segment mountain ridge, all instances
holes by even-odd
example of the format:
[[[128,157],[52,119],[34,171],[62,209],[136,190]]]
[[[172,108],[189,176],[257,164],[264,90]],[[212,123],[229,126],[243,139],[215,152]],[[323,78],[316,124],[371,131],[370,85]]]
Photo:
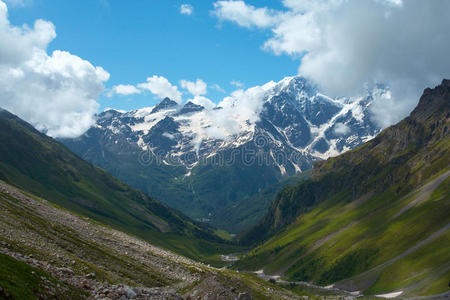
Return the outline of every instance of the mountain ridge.
[[[214,226],[223,226],[227,230],[241,230],[246,227],[228,226],[221,211],[232,209],[250,197],[278,182],[284,177],[300,173],[311,168],[314,161],[354,148],[377,134],[380,129],[371,119],[370,106],[376,96],[388,91],[383,89],[368,91],[366,96],[353,99],[347,98],[332,99],[320,93],[316,87],[301,76],[286,77],[277,83],[272,82],[260,87],[251,89],[241,98],[229,99],[223,103],[221,109],[208,109],[197,106],[192,110],[191,104],[177,105],[169,99],[162,100],[172,104],[154,112],[156,106],[123,113],[115,111],[107,111],[100,114],[96,124],[79,138],[60,140],[70,149],[88,161],[103,168],[133,186],[188,214],[192,218],[207,220]],[[248,101],[261,108],[256,120],[254,115],[240,118],[239,101]],[[229,128],[239,128],[234,131],[228,132]]]
[[[440,98],[440,94],[446,92],[450,85],[450,80],[443,80],[442,84],[434,89],[426,88],[418,104],[408,117],[397,124],[384,130],[372,140],[355,149],[324,161],[316,162],[311,176],[312,180],[305,184],[304,191],[296,191],[295,199],[302,193],[306,193],[311,199],[307,206],[315,204],[325,197],[323,192],[332,189],[339,191],[343,186],[350,188],[352,200],[361,196],[367,191],[365,185],[375,185],[378,190],[385,189],[388,184],[392,184],[394,178],[383,178],[379,183],[366,183],[356,181],[362,176],[357,173],[363,173],[369,170],[379,171],[383,165],[391,161],[396,165],[400,165],[410,155],[414,154],[414,149],[403,155],[403,151],[409,147],[420,148],[430,140],[431,135],[437,128],[438,124],[442,124],[448,116],[440,116],[438,123],[427,124],[431,133],[427,136],[422,133],[425,129],[420,126],[430,115],[448,111],[450,103],[447,99]],[[265,216],[271,219],[276,228],[282,227],[292,221],[296,217],[294,209],[288,212],[295,214],[288,216]],[[387,153],[391,155],[378,155],[376,149],[384,146],[386,140],[392,141],[388,149],[383,149],[383,153]],[[282,197],[280,193],[271,207],[270,212],[280,211],[275,207]],[[441,130],[444,135],[448,135],[448,127],[444,126]],[[335,182],[329,182],[326,176],[333,176]],[[405,126],[409,132],[401,134],[400,130],[405,130]],[[407,187],[411,188],[420,182],[416,182]],[[293,191],[285,189],[288,196]],[[316,184],[320,179],[324,180],[322,184]],[[440,101],[430,101],[434,99]],[[397,193],[402,193],[399,189]],[[328,187],[325,191],[324,186]]]
[[[450,81],[444,79],[442,84],[432,89],[426,89],[417,106],[407,118],[384,130],[375,138],[359,147],[327,160],[316,162],[311,178],[303,181],[294,186],[284,188],[276,197],[265,217],[255,226],[240,236],[241,242],[256,245],[235,267],[244,270],[264,270],[265,274],[282,276],[284,280],[312,282],[326,286],[332,286],[356,293],[368,295],[394,293],[405,297],[435,295],[448,295],[448,283],[450,254],[450,220],[448,214],[450,207]]]

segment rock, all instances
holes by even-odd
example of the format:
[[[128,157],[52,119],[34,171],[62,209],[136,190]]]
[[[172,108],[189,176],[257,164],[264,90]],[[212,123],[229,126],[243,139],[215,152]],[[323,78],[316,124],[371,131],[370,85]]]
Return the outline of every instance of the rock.
[[[251,296],[246,292],[242,293],[239,293],[238,298],[238,300],[251,300]]]
[[[69,268],[63,267],[58,269],[60,270],[58,271],[60,271],[65,274],[70,275],[74,275],[74,271]]]
[[[90,273],[85,276],[87,279],[93,279],[97,276],[96,275],[95,273]]]
[[[91,288],[91,285],[87,282],[83,282],[82,287],[88,290],[92,289]]]
[[[211,294],[208,293],[206,294],[202,297],[202,300],[212,300],[213,299]]]
[[[138,296],[137,295],[133,289],[128,286],[124,286],[126,287],[124,288],[126,293],[126,296],[130,299],[134,299]]]

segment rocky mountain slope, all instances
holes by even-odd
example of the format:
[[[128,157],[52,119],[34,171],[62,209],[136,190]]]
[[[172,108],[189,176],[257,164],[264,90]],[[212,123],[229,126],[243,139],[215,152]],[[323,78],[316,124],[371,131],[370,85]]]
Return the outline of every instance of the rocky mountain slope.
[[[91,219],[73,214],[54,205],[48,201],[30,194],[0,181],[0,299],[182,299],[298,299],[299,295],[273,284],[264,281],[253,275],[215,268],[191,260],[150,244],[140,239],[102,225]]]
[[[0,179],[6,182],[50,201],[56,204],[115,228],[131,233],[155,244],[178,252],[191,257],[200,258],[216,254],[218,248],[224,250],[232,246],[226,244],[215,234],[213,229],[192,220],[177,211],[170,208],[158,201],[122,183],[101,169],[86,162],[68,150],[65,146],[37,131],[30,125],[4,110],[0,114]]]
[[[417,106],[409,117],[380,133],[377,137],[358,148],[328,160],[316,163],[311,179],[301,182],[296,186],[286,188],[277,195],[269,211],[259,224],[240,237],[243,243],[262,243],[248,254],[236,267],[255,270],[264,269],[265,273],[281,275],[290,280],[310,281],[342,288],[355,292],[370,294],[392,293],[403,296],[433,295],[448,292],[448,280],[450,273],[450,162],[450,80],[445,80],[434,89],[426,89]]]
[[[231,98],[215,109],[207,109],[191,102],[181,105],[167,98],[154,107],[125,112],[109,110],[99,115],[97,123],[79,138],[62,140],[69,148],[90,162],[105,169],[134,187],[138,188],[195,218],[208,219],[213,224],[235,231],[243,228],[232,228],[220,212],[224,210],[232,211],[240,202],[279,181],[282,177],[295,174],[310,169],[314,161],[332,156],[353,148],[374,137],[381,129],[370,119],[370,107],[374,98],[389,91],[381,87],[369,92],[365,97],[332,99],[320,93],[318,89],[302,77],[288,77],[277,83],[271,82],[236,98]],[[246,110],[238,105],[239,100],[253,105]]]

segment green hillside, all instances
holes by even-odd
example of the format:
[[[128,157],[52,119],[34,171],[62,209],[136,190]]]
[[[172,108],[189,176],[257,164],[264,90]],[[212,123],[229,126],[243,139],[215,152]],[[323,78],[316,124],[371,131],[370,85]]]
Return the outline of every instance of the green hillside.
[[[253,270],[264,269],[265,273],[281,275],[292,281],[311,281],[323,285],[333,284],[338,287],[367,294],[379,294],[402,290],[402,295],[429,295],[447,292],[450,275],[450,129],[450,81],[444,80],[442,84],[434,89],[426,89],[418,105],[408,118],[386,129],[374,139],[355,150],[316,164],[311,179],[300,183],[294,187],[287,187],[278,194],[267,215],[253,228],[241,237],[241,243],[260,244],[235,266],[240,269]]]
[[[122,183],[104,171],[84,161],[58,142],[37,131],[31,126],[3,109],[0,113],[0,179],[34,194],[47,199],[65,208],[113,227],[130,233],[156,244],[191,257],[204,259],[220,251],[225,251],[232,246],[224,244],[222,240],[214,234],[212,229],[194,221],[154,199]]]
[[[288,185],[295,185],[301,180],[309,178],[311,170],[306,171],[292,176],[287,176],[283,178],[278,182],[270,186],[251,196],[244,197],[244,200],[227,206],[215,215],[218,219],[213,224],[218,228],[226,228],[233,233],[239,233],[246,230],[257,223],[263,217],[274,198],[282,189]]]

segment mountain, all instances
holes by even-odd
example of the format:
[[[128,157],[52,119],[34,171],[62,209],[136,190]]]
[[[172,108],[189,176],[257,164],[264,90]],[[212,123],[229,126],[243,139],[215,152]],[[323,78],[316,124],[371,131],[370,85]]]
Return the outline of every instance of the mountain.
[[[208,221],[213,225],[235,232],[254,224],[248,223],[237,227],[221,212],[226,211],[235,214],[233,208],[244,207],[240,203],[279,182],[283,177],[295,175],[311,168],[314,162],[343,152],[356,147],[375,136],[381,129],[370,119],[370,107],[375,97],[388,91],[382,87],[369,91],[365,97],[332,99],[320,93],[318,88],[302,77],[286,77],[278,83],[272,82],[249,91],[250,95],[224,102],[222,106],[210,110],[191,102],[181,105],[167,98],[156,106],[123,113],[111,109],[100,114],[95,125],[79,138],[61,140],[65,145],[86,160],[106,170],[131,185],[186,213],[191,217]],[[239,102],[255,106],[247,109],[239,107]],[[258,116],[250,115],[255,111],[259,111]],[[270,203],[266,203],[262,210],[267,209]]]
[[[92,219],[137,236],[158,245],[190,257],[201,258],[216,254],[218,250],[230,248],[214,232],[212,228],[192,220],[179,212],[135,189],[121,182],[103,170],[81,159],[60,143],[35,130],[32,126],[6,111],[0,110],[0,180],[10,184],[48,200],[55,204]]]
[[[302,181],[295,186],[284,188],[276,197],[265,217],[254,227],[240,236],[241,242],[259,245],[235,266],[247,270],[264,269],[265,273],[276,274],[293,281],[311,281],[369,295],[394,292],[405,297],[437,294],[448,292],[448,280],[450,273],[450,80],[444,80],[442,84],[433,89],[426,88],[417,106],[406,119],[384,130],[375,138],[358,148],[324,161],[317,162],[310,179]]]

